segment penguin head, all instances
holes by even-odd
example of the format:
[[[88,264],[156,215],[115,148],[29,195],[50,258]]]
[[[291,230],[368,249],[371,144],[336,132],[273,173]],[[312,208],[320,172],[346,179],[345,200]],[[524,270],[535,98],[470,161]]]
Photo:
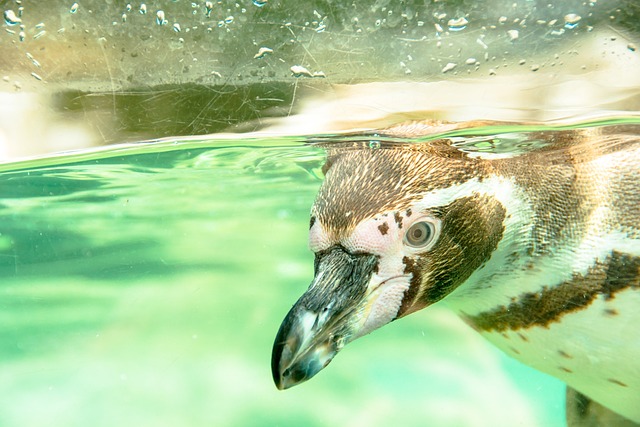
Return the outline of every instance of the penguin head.
[[[490,188],[481,163],[447,150],[426,149],[417,145],[376,149],[356,148],[329,150],[324,179],[311,212],[309,247],[315,254],[314,278],[310,286],[288,313],[277,334],[272,353],[272,374],[278,388],[285,389],[309,379],[326,366],[344,345],[394,320],[419,310],[444,298],[464,282],[487,262],[503,237],[506,209]]]

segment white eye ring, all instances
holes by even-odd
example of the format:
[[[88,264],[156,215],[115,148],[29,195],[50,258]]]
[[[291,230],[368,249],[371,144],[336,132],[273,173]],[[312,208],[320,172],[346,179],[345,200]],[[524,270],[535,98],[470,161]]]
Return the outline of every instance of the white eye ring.
[[[431,249],[439,236],[440,232],[440,221],[429,219],[425,219],[412,224],[407,230],[404,237],[404,243],[408,246],[415,249]]]

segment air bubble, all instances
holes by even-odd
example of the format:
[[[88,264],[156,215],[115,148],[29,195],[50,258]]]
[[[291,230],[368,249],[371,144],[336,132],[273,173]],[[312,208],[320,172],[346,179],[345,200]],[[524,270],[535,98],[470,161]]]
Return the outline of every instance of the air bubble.
[[[38,68],[42,67],[41,66],[41,64],[28,52],[27,51],[26,56],[33,64],[35,66]]]
[[[378,140],[372,140],[368,142],[368,147],[373,150],[377,150],[377,149],[381,148],[381,142]]]
[[[273,49],[266,47],[261,47],[258,52],[258,53],[254,55],[254,59],[260,59],[264,58],[266,54],[269,54],[273,52]]]
[[[290,67],[290,71],[291,71],[294,77],[303,77],[301,76],[308,77],[313,77],[313,74],[306,68],[302,66],[298,65],[293,65],[295,66]]]
[[[577,27],[580,20],[581,20],[581,16],[573,13],[571,13],[564,16],[565,24],[565,28],[569,29],[573,29]]]
[[[478,44],[486,50],[487,48],[488,50],[488,45],[481,39],[483,38],[477,38],[476,41],[477,45]]]
[[[70,9],[70,13],[74,14],[78,11],[78,7],[79,7],[78,3],[73,3],[73,4]]]
[[[460,18],[452,19],[449,20],[447,25],[448,25],[450,31],[460,31],[465,29],[468,24],[467,18],[461,17]]]
[[[458,65],[455,63],[449,62],[443,67],[442,72],[442,73],[446,73],[453,70]]]
[[[163,10],[158,10],[156,14],[156,23],[159,25],[165,25],[169,22],[165,19],[165,14]]]
[[[326,78],[326,74],[322,71],[316,71],[312,73],[306,68],[299,65],[295,65],[289,68],[293,76],[297,78],[301,77],[320,78]]]
[[[10,26],[14,26],[20,24],[22,21],[15,13],[14,11],[9,9],[4,11],[4,19],[6,24]]]

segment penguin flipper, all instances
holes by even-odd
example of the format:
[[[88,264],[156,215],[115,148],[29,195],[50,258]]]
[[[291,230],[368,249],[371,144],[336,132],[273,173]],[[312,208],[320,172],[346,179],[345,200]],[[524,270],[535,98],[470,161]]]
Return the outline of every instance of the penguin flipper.
[[[640,424],[631,421],[603,406],[581,393],[567,386],[566,401],[566,415],[568,427],[640,427]]]

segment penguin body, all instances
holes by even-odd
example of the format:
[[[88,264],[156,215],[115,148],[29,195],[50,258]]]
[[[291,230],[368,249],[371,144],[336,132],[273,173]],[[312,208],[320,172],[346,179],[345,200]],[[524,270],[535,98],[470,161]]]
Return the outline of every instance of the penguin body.
[[[276,338],[271,365],[278,388],[287,388],[316,375],[345,344],[390,322],[442,300],[492,343],[521,362],[559,378],[580,393],[632,421],[640,423],[640,203],[640,127],[631,125],[529,133],[527,138],[540,142],[540,147],[513,154],[486,153],[462,148],[450,137],[412,144],[384,144],[374,150],[365,143],[327,144],[326,177],[312,209],[309,246],[316,255],[315,277],[310,287],[289,312]],[[423,124],[411,124],[389,129],[385,134],[395,137],[420,137],[430,130]]]

